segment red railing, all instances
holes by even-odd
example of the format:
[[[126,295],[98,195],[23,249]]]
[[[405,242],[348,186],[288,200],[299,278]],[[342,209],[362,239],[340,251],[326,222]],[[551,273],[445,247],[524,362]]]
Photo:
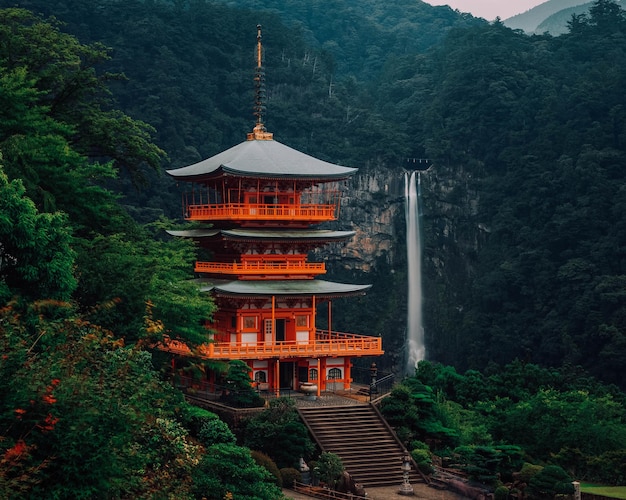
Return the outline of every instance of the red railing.
[[[282,220],[305,221],[330,221],[336,219],[336,205],[316,204],[297,205],[291,204],[256,204],[234,203],[226,203],[224,204],[190,204],[186,206],[185,219],[190,220]]]
[[[255,359],[281,357],[353,356],[376,356],[384,354],[381,338],[338,332],[317,331],[315,340],[306,342],[298,341],[242,343],[231,343],[215,342],[200,346],[193,352],[185,343],[167,338],[160,347],[161,350],[183,355],[193,355],[209,359]]]
[[[236,275],[256,275],[260,274],[269,275],[283,275],[287,274],[304,275],[322,274],[326,273],[325,263],[309,263],[301,261],[266,262],[262,261],[247,261],[249,262],[230,263],[208,262],[196,262],[195,267],[195,272],[214,273]]]

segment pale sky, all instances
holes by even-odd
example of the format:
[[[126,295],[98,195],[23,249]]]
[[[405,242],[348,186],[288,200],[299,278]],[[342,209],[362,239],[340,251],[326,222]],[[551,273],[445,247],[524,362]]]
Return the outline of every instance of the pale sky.
[[[427,3],[434,5],[448,5],[453,9],[457,9],[462,12],[469,12],[475,17],[480,17],[492,21],[498,16],[503,20],[528,10],[542,3],[544,3],[548,0],[423,0]]]

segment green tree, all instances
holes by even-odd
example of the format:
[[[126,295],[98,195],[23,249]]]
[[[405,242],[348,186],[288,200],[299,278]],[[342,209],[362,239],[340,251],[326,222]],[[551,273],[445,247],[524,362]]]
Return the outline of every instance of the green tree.
[[[457,445],[459,437],[458,431],[448,426],[448,415],[430,386],[423,384],[414,377],[405,379],[401,385],[395,387],[390,395],[381,402],[380,409],[382,414],[395,429],[403,441],[417,440],[431,442],[437,449]]]
[[[66,215],[59,213],[39,213],[33,202],[27,197],[21,179],[9,181],[0,164],[0,304],[4,305],[12,298],[18,296],[26,300],[52,299],[59,300],[69,300],[76,286],[76,280],[73,274],[75,253],[71,247],[71,232]]]
[[[195,258],[195,245],[189,240],[173,238],[166,239],[162,237],[164,222],[160,221],[141,228],[132,225],[128,232],[77,240],[78,255],[79,283],[76,295],[80,301],[81,312],[93,322],[110,329],[117,335],[131,341],[141,340],[158,341],[165,335],[188,342],[192,345],[204,343],[208,340],[208,331],[205,325],[214,312],[214,305],[208,294],[202,292],[197,284],[188,278]]]
[[[238,499],[255,500],[272,500],[285,498],[280,489],[275,483],[275,478],[263,467],[255,463],[251,456],[249,449],[231,444],[220,443],[209,447],[193,474],[194,480],[193,491],[196,498],[205,498],[209,500],[222,500],[229,497]]]
[[[236,444],[236,437],[230,429],[227,424],[215,416],[215,418],[210,420],[206,420],[202,425],[198,434],[198,438],[204,446],[209,447],[213,445],[222,443],[225,444]]]
[[[344,471],[344,465],[339,456],[333,453],[327,452],[322,452],[313,469],[313,473],[317,479],[326,484],[330,488],[334,490]]]
[[[454,450],[454,456],[458,457],[458,466],[472,479],[485,484],[495,485],[500,481],[508,481],[512,480],[512,473],[520,470],[523,465],[523,451],[519,446],[503,445],[497,446],[467,446],[459,447]]]
[[[296,467],[299,463],[300,458],[309,459],[314,449],[314,445],[309,436],[308,430],[300,419],[295,407],[293,400],[286,398],[279,398],[270,402],[269,408],[250,419],[245,428],[244,444],[250,448],[267,454],[275,461],[279,468]]]
[[[126,168],[136,177],[145,163],[155,169],[164,155],[163,151],[150,142],[150,135],[155,130],[146,124],[132,119],[118,110],[112,109],[112,99],[106,84],[112,79],[121,77],[107,73],[97,74],[96,67],[109,59],[107,49],[101,44],[83,45],[73,36],[60,30],[58,21],[43,18],[23,9],[8,8],[0,10],[0,40],[4,41],[0,46],[0,60],[5,71],[25,71],[28,79],[39,92],[31,95],[31,103],[43,111],[48,122],[62,128],[63,136],[77,154],[90,158],[111,158],[116,168]],[[5,140],[20,140],[20,127],[14,127],[10,136],[0,138],[0,143]],[[33,178],[35,186],[50,180],[41,176]],[[21,153],[28,154],[28,149],[18,146],[15,151],[15,159]],[[89,176],[79,176],[75,179],[88,183]],[[22,119],[18,121],[22,127],[28,127],[28,120]],[[50,194],[55,197],[63,194],[60,190],[53,190]],[[36,164],[30,164],[34,174],[38,174]],[[56,163],[57,170],[63,165]],[[57,207],[67,211],[68,207]],[[43,148],[35,150],[45,152]]]
[[[263,406],[265,402],[257,393],[252,386],[250,375],[252,370],[244,361],[238,360],[230,360],[228,368],[228,372],[226,376],[226,380],[227,394],[223,395],[222,399],[232,405],[244,407],[256,407]]]
[[[545,467],[531,478],[528,485],[529,492],[535,498],[554,498],[556,494],[565,495],[571,494],[575,491],[572,482],[572,478],[559,466],[550,465]]]
[[[140,497],[160,493],[188,499],[192,470],[200,458],[200,448],[190,440],[180,422],[180,409],[185,404],[180,394],[159,380],[152,367],[150,354],[136,347],[127,347],[98,327],[76,318],[49,320],[44,319],[47,302],[32,304],[25,317],[10,308],[4,308],[0,320],[2,358],[0,362],[0,427],[2,431],[2,452],[13,459],[2,462],[1,496],[5,498],[32,497],[47,498]]]

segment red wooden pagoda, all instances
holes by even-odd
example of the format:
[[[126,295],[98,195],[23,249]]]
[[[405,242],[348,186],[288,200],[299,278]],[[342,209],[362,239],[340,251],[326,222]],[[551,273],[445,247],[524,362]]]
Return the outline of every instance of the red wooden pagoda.
[[[253,381],[259,388],[279,392],[281,388],[299,389],[303,383],[316,384],[318,395],[332,384],[334,388],[349,389],[351,382],[351,362],[354,357],[383,355],[381,338],[332,331],[332,299],[364,294],[371,285],[353,285],[322,280],[317,277],[326,273],[325,263],[308,261],[308,251],[331,242],[342,242],[352,237],[355,232],[315,229],[314,225],[338,219],[340,203],[339,184],[355,174],[357,169],[335,165],[306,155],[276,141],[263,125],[260,85],[262,73],[260,28],[257,43],[257,90],[256,125],[245,141],[217,155],[190,166],[168,171],[169,176],[190,186],[182,201],[185,220],[211,223],[207,228],[169,232],[175,236],[193,238],[213,256],[210,262],[196,262],[195,269],[204,291],[212,294],[218,309],[209,325],[212,340],[193,354],[211,360],[244,360],[250,367]],[[316,327],[316,313],[321,304],[327,304],[328,327],[322,330]],[[191,355],[189,347],[170,339],[164,349],[182,355]]]

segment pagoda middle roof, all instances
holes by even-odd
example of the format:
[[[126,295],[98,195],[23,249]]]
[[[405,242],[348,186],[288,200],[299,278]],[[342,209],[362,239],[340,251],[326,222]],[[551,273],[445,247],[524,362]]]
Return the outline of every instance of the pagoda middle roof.
[[[315,229],[301,230],[277,230],[231,229],[211,229],[168,230],[167,233],[173,236],[200,239],[222,237],[226,239],[241,240],[317,240],[341,240],[351,238],[356,233],[352,231],[316,230]]]
[[[188,166],[166,171],[169,175],[178,180],[187,181],[199,181],[226,176],[257,178],[323,180],[338,180],[347,178],[356,173],[357,169],[333,164],[310,156],[274,140],[248,140],[209,158]]]
[[[214,280],[200,279],[200,290],[206,292],[212,291],[222,295],[237,296],[242,298],[247,297],[296,296],[314,296],[323,298],[362,295],[373,285],[360,285],[340,283],[323,280],[278,280],[274,281],[248,280]]]

